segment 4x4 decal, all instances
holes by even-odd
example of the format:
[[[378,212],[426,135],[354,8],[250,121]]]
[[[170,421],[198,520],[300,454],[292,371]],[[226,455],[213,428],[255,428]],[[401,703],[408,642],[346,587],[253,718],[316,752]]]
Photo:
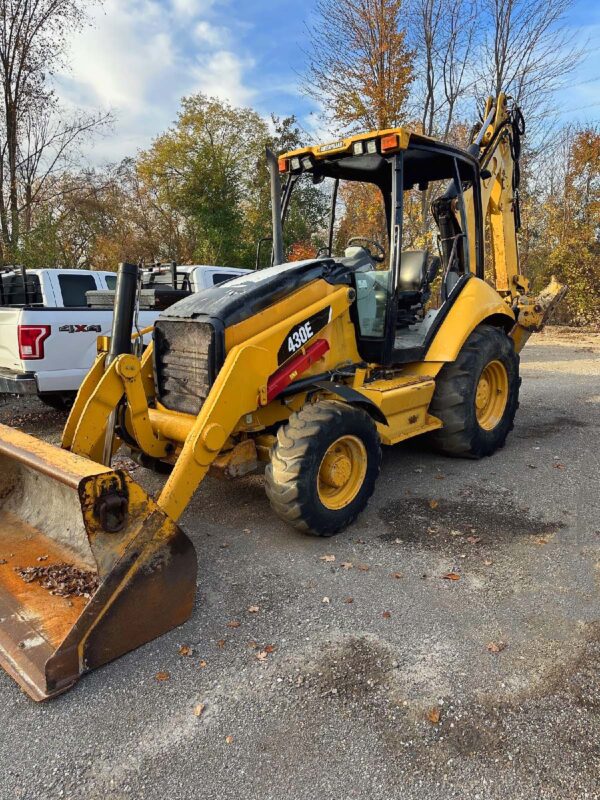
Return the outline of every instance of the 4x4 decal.
[[[59,332],[77,333],[86,332],[90,332],[101,333],[102,329],[100,325],[74,324],[67,324],[59,327]]]

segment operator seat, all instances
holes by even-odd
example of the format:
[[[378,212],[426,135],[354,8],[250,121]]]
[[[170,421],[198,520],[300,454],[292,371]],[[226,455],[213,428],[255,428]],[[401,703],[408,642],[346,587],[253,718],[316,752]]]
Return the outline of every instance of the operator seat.
[[[428,267],[430,256],[428,250],[414,250],[401,252],[400,270],[398,285],[398,300],[397,327],[405,327],[418,321],[418,313],[422,310],[430,295],[429,288],[430,284],[435,278],[441,263],[439,257],[433,257]]]

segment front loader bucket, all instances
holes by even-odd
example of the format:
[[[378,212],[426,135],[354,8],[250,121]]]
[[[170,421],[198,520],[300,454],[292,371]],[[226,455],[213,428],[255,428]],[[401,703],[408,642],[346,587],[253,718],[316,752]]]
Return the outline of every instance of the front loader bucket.
[[[0,664],[34,700],[44,700],[70,688],[82,673],[100,666],[183,623],[191,614],[195,596],[197,564],[194,547],[185,534],[127,474],[95,463],[0,424]]]

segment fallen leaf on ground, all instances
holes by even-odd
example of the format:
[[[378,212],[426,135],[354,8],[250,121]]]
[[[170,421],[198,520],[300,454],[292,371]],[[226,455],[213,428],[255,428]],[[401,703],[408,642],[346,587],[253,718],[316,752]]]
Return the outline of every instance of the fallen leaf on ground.
[[[223,543],[219,545],[220,549],[226,549],[230,547],[229,543]]]
[[[264,646],[264,651],[269,654],[273,653],[275,650],[276,649],[274,645],[268,644]]]
[[[325,595],[322,599],[322,603],[325,604],[330,604],[330,598],[326,596]]]
[[[198,703],[194,708],[193,712],[196,717],[200,717],[204,711],[206,706],[202,703]]]
[[[343,601],[347,604],[351,604],[354,602],[354,598],[352,597],[348,597]]]
[[[534,544],[542,546],[548,544],[550,540],[550,537],[541,536],[534,539]]]
[[[251,605],[253,606],[249,606],[248,609],[247,609],[249,613],[258,613],[260,609],[259,606],[255,605]]]
[[[352,569],[353,567],[353,563],[351,562],[342,562],[340,566],[344,569],[347,570]]]
[[[170,673],[166,671],[158,671],[160,672],[156,673],[155,678],[157,681],[162,682],[166,681],[170,679]]]
[[[451,536],[455,537],[462,536],[463,534],[463,532],[459,530],[451,530],[450,533]]]
[[[364,572],[369,571],[370,568],[368,564],[360,564],[357,566],[358,570],[359,570]]]
[[[240,627],[240,621],[236,620],[232,620],[228,622],[227,623],[227,627],[232,628],[236,628]]]
[[[391,612],[387,611],[385,611],[382,613],[382,617],[385,619],[390,619],[392,615],[391,616]]]
[[[399,572],[390,573],[392,574],[390,575],[395,579],[401,579],[403,576],[403,574]]]
[[[262,661],[266,660],[268,656],[268,654],[263,650],[256,654],[256,656],[257,660]]]
[[[248,647],[252,649],[257,649],[258,647],[258,645],[256,641],[252,640],[250,640],[247,644]]]
[[[221,639],[217,641],[217,646],[220,648],[224,648],[226,641],[227,640]]]
[[[471,544],[476,544],[480,542],[481,541],[481,537],[474,536],[470,536],[468,537],[467,538],[467,542]]]
[[[6,559],[0,559],[0,565],[4,565],[8,563]]]
[[[433,500],[429,500],[429,505],[431,509],[434,509],[438,507],[439,503],[437,500],[431,499]]]
[[[38,556],[36,560],[39,562],[42,562],[47,560],[49,556],[47,555]]]
[[[328,555],[321,556],[320,559],[321,560],[325,562],[334,562],[336,559],[335,555],[331,554],[326,554]]]
[[[445,479],[445,475],[441,474],[438,474],[434,476],[435,479],[440,480]]]
[[[437,707],[432,707],[427,713],[427,719],[433,724],[437,725],[440,721],[441,715],[441,710]]]
[[[233,744],[234,738],[232,735],[227,735],[229,736],[225,737],[225,742],[229,745]]]
[[[199,667],[201,668],[205,668],[207,665],[207,661],[205,660],[200,660],[199,663]]]
[[[461,580],[461,576],[457,573],[453,572],[450,572],[442,576],[444,580],[455,581]]]
[[[507,645],[504,641],[499,641],[495,642],[493,641],[488,643],[487,650],[492,653],[498,653],[506,649]]]
[[[396,538],[394,542],[396,544],[403,544],[403,540],[400,538]]]
[[[557,469],[565,470],[565,465],[561,463],[555,463],[554,466]]]
[[[493,561],[489,559],[487,559],[483,562],[485,566],[491,566],[493,563]]]
[[[192,655],[192,648],[186,645],[183,645],[179,647],[179,654],[182,656],[187,657]]]

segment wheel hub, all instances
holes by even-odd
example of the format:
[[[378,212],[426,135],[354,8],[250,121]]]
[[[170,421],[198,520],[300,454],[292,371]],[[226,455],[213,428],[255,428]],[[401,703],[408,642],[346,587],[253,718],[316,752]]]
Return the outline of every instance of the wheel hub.
[[[341,488],[347,483],[351,476],[352,466],[350,459],[341,452],[328,452],[325,457],[321,469],[321,479],[329,486],[333,488]]]
[[[364,443],[356,436],[347,435],[341,437],[331,444],[324,455],[319,468],[318,479],[318,496],[323,505],[332,510],[338,510],[350,504],[358,494],[364,481],[367,468],[367,453]]]
[[[480,427],[486,430],[493,430],[501,421],[508,403],[509,387],[509,380],[505,366],[498,359],[488,363],[483,370],[478,382],[475,395],[475,406],[476,416]]]

